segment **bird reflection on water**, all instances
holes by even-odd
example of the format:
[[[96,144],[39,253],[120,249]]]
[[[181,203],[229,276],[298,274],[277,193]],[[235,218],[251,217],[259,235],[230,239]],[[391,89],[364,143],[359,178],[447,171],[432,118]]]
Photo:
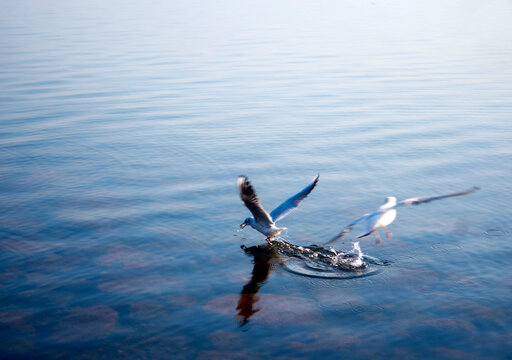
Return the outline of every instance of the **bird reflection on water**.
[[[316,245],[305,247],[295,245],[283,240],[272,242],[272,245],[263,245],[248,247],[242,245],[241,247],[247,255],[253,257],[254,266],[251,279],[242,289],[236,308],[238,317],[241,318],[240,326],[245,325],[254,314],[262,309],[254,307],[259,300],[258,292],[265,283],[273,270],[283,267],[287,271],[297,275],[316,278],[345,280],[369,276],[379,273],[383,266],[388,266],[387,262],[363,254],[357,242],[353,244],[353,248],[346,252],[329,249]]]
[[[274,247],[266,245],[254,246],[248,248],[244,245],[240,246],[248,256],[252,256],[254,265],[252,272],[252,276],[249,282],[242,289],[237,306],[237,314],[241,319],[240,326],[246,325],[250,317],[260,310],[260,309],[255,308],[255,304],[259,299],[258,292],[268,278],[272,269],[276,267],[281,266],[283,262],[279,254]]]

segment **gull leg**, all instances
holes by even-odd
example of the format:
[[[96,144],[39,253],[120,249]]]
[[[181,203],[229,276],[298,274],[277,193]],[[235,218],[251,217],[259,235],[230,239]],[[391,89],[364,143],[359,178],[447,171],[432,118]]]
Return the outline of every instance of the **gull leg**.
[[[375,233],[376,243],[376,244],[380,244],[381,242],[381,238],[378,232],[379,231],[375,231],[374,235]]]
[[[271,245],[271,237],[269,236],[268,235],[266,239],[269,245],[270,247]]]
[[[384,228],[386,232],[387,238],[390,239],[392,238],[392,234],[387,227],[384,227]]]

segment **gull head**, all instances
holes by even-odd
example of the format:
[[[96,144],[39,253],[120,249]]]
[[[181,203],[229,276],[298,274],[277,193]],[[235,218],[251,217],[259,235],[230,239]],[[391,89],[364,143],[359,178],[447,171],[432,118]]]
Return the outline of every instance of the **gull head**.
[[[246,227],[247,225],[251,225],[253,221],[253,219],[251,218],[246,218],[242,224],[240,226],[242,229]]]
[[[387,197],[386,200],[385,204],[382,206],[387,207],[392,207],[396,205],[397,204],[397,200],[396,197],[390,196],[391,197]]]

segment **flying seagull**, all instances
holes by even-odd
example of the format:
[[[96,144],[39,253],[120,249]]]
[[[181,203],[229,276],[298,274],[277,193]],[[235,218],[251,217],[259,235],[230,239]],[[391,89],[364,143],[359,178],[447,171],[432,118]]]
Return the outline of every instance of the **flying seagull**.
[[[380,237],[377,228],[384,228],[389,240],[392,236],[391,232],[386,227],[396,219],[396,210],[399,206],[408,205],[417,205],[446,198],[467,195],[479,189],[477,186],[462,192],[440,196],[428,197],[420,197],[410,198],[397,202],[396,197],[387,197],[386,202],[375,211],[364,215],[351,223],[339,234],[327,242],[327,244],[331,243],[341,238],[350,231],[351,231],[356,224],[363,221],[367,221],[366,231],[357,237],[359,238],[363,238],[374,233],[378,244],[380,241]]]
[[[268,243],[271,244],[271,239],[287,228],[282,228],[276,227],[275,222],[283,218],[291,211],[299,205],[301,201],[305,199],[314,188],[319,180],[319,175],[317,175],[312,182],[301,191],[288,199],[280,205],[269,214],[265,210],[260,203],[256,193],[246,176],[238,176],[238,188],[242,201],[252,214],[253,218],[249,217],[239,226],[243,229],[248,225],[267,236]]]

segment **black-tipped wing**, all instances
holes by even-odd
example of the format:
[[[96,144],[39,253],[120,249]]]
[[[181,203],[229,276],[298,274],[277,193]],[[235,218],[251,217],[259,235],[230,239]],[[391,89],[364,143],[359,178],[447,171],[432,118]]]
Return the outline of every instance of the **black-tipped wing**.
[[[326,243],[327,244],[333,243],[334,242],[338,240],[344,236],[353,229],[353,227],[359,223],[360,222],[369,218],[375,214],[377,213],[375,211],[374,213],[370,213],[366,214],[359,218],[355,220],[350,224],[340,233]]]
[[[399,202],[394,206],[396,207],[406,205],[417,205],[430,202],[436,200],[444,199],[445,198],[461,196],[469,194],[479,190],[477,186],[462,192],[445,195],[430,197],[419,197],[406,199]]]
[[[287,214],[298,206],[302,200],[304,200],[315,187],[319,179],[319,175],[317,175],[312,182],[301,191],[290,198],[284,202],[271,212],[270,216],[274,222],[276,222],[286,216]]]
[[[270,216],[264,209],[261,205],[258,198],[256,193],[245,175],[238,178],[238,189],[242,200],[245,205],[251,212],[256,222],[262,223],[266,223],[271,224],[272,220]]]

